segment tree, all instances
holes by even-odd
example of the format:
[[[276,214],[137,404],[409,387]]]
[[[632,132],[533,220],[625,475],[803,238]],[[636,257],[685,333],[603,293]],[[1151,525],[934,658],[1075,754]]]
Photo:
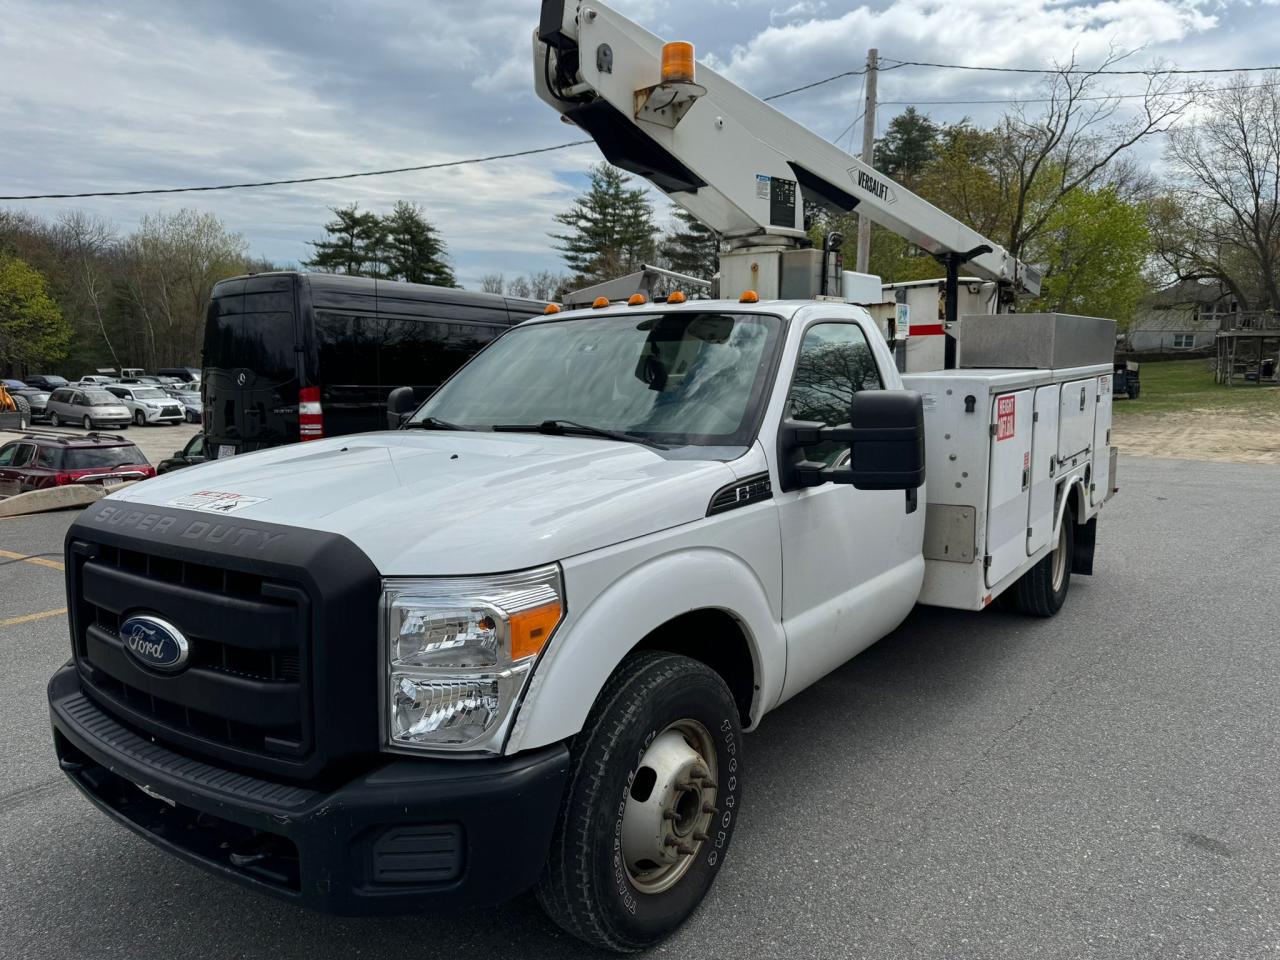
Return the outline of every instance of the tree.
[[[562,300],[572,281],[567,275],[553,273],[549,271],[540,271],[529,275],[530,293],[532,299],[546,302]]]
[[[24,261],[11,255],[0,253],[0,369],[12,370],[53,365],[63,357],[71,336],[71,328],[55,301],[50,297],[44,276]]]
[[[324,225],[327,238],[310,244],[315,250],[315,256],[303,265],[320,272],[339,273],[357,276],[386,276],[386,226],[382,218],[371,212],[360,213],[357,203],[346,207],[332,209],[336,219]]]
[[[1142,273],[1152,251],[1144,206],[1125,202],[1113,188],[1094,191],[1078,190],[1065,197],[1049,222],[1035,251],[1036,262],[1046,265],[1041,294],[1035,306],[1045,311],[1114,318],[1124,326],[1131,320],[1138,301],[1149,286]]]
[[[69,211],[60,217],[54,232],[64,256],[65,275],[82,306],[83,314],[90,318],[111,359],[113,369],[120,370],[123,365],[112,341],[105,317],[115,293],[115,285],[110,266],[118,241],[115,228],[108,222],[79,211]]]
[[[1244,310],[1280,310],[1280,72],[1267,74],[1262,83],[1239,73],[1224,86],[1208,94],[1195,122],[1171,131],[1165,156],[1176,177],[1174,189],[1153,207],[1153,226],[1160,258],[1177,279],[1214,279],[1225,285]]]
[[[932,160],[940,129],[928,116],[918,112],[914,106],[908,106],[906,110],[896,116],[890,121],[884,137],[876,144],[874,167],[911,189],[920,174]]]
[[[674,227],[663,240],[661,249],[662,259],[668,269],[709,281],[719,269],[719,239],[717,234],[682,207],[674,206],[672,210]]]
[[[489,273],[482,276],[481,281],[481,289],[483,293],[500,294],[504,292],[505,284],[504,275],[501,273]]]
[[[581,287],[636,271],[644,262],[653,258],[656,231],[651,207],[643,190],[630,187],[631,178],[613,166],[602,163],[592,167],[587,191],[575,200],[571,209],[555,217],[556,222],[569,229],[565,234],[551,234],[567,265],[576,275],[573,282]]]
[[[386,276],[391,279],[448,287],[457,287],[457,281],[445,258],[445,244],[418,205],[402,200],[397,202],[391,214],[382,220],[382,237],[385,250],[379,258],[385,263]]]
[[[187,365],[201,353],[206,310],[213,286],[218,280],[245,272],[247,244],[241,235],[229,232],[213,214],[184,209],[170,214],[149,214],[143,218],[137,231],[124,243],[124,291],[129,315],[142,325],[144,335],[141,353],[147,367]]]
[[[529,280],[525,276],[520,276],[516,280],[512,281],[507,285],[506,292],[509,296],[524,299],[529,299],[532,295],[532,288]]]

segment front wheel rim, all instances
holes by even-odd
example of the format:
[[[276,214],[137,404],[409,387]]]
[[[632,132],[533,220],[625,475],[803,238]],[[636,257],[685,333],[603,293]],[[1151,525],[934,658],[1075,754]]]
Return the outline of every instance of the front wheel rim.
[[[1058,542],[1053,555],[1052,589],[1056,593],[1061,591],[1065,581],[1067,566],[1067,540],[1068,536],[1067,525],[1070,519],[1064,516]]]
[[[622,859],[630,881],[638,892],[653,895],[672,889],[689,871],[703,844],[710,839],[708,831],[716,812],[718,765],[715,742],[706,727],[694,719],[683,719],[669,725],[647,746],[628,789],[622,824]]]

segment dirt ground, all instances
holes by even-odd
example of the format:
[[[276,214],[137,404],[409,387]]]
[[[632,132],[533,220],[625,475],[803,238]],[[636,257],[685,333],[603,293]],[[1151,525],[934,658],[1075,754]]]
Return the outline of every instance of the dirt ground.
[[[1112,441],[1125,455],[1211,461],[1280,464],[1280,413],[1255,410],[1248,412],[1218,409],[1192,409],[1179,411],[1136,414],[1115,419]]]

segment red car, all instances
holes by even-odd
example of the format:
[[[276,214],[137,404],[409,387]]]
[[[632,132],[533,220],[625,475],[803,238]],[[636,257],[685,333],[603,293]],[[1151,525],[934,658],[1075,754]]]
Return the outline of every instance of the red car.
[[[84,436],[61,436],[30,434],[0,446],[0,496],[17,494],[31,490],[73,484],[100,484],[113,481],[138,480],[155,476],[155,469],[134,443],[115,437],[108,437],[90,433]]]

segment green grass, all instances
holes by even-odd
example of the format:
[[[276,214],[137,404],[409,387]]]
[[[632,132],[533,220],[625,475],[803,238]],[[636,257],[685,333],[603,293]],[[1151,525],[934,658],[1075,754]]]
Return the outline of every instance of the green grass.
[[[1140,364],[1141,396],[1137,401],[1117,399],[1114,404],[1115,415],[1120,416],[1199,410],[1248,413],[1259,412],[1280,413],[1280,387],[1241,382],[1229,387],[1214,383],[1212,361],[1201,359]]]

